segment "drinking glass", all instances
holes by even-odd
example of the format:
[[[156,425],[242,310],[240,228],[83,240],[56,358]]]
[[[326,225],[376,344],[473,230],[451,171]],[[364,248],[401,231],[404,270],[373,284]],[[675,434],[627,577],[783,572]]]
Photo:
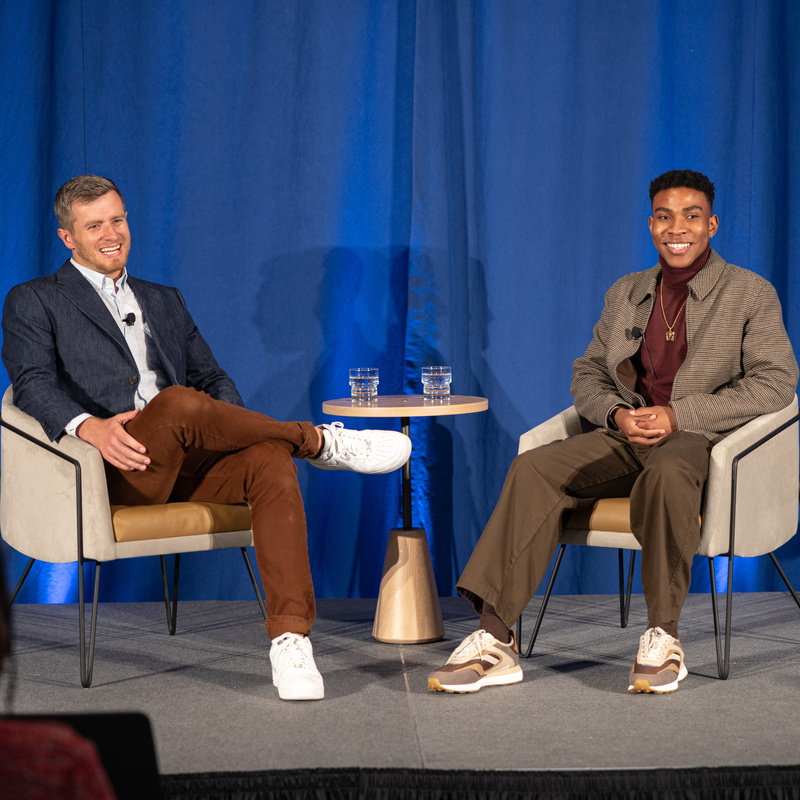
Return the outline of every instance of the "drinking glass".
[[[452,376],[452,371],[450,366],[424,366],[422,369],[422,380],[424,397],[428,399],[442,399],[449,398],[450,394],[450,387]]]
[[[351,368],[349,371],[349,383],[351,391],[351,399],[359,401],[368,401],[377,399],[379,379],[379,372],[378,368]]]

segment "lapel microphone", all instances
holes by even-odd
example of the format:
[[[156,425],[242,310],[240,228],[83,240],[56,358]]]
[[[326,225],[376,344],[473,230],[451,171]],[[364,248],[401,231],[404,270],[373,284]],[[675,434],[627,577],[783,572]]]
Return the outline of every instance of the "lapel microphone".
[[[637,340],[644,337],[644,333],[640,327],[636,326],[631,329],[631,339]]]
[[[133,312],[129,312],[126,316],[121,319],[129,326],[133,326],[136,320],[136,316]]]

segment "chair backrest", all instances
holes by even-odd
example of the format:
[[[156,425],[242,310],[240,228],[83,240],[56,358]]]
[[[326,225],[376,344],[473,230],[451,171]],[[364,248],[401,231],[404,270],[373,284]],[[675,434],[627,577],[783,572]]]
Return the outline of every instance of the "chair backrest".
[[[0,438],[2,445],[2,471],[0,475],[0,532],[4,540],[18,551],[30,557],[54,563],[64,563],[78,560],[76,497],[76,468],[74,464],[33,443],[3,426]],[[82,482],[82,509],[84,528],[84,552],[92,558],[103,561],[115,559],[115,546],[103,460],[98,450],[82,440],[65,435],[58,443],[51,443],[37,421],[13,405],[13,392],[9,386],[2,399],[2,421],[73,460],[79,466]]]
[[[736,484],[736,524],[734,556],[755,556],[772,552],[795,535],[798,524],[798,461],[799,455],[798,426],[795,422],[739,460]],[[729,529],[734,461],[738,456],[796,416],[798,405],[796,396],[784,409],[755,418],[720,441],[712,450],[703,511],[703,533],[698,553],[704,556],[714,556],[727,553],[729,549]]]
[[[246,504],[231,505],[199,502],[172,503],[144,506],[110,507],[104,463],[99,451],[84,441],[65,435],[56,444],[49,441],[38,422],[13,405],[11,388],[4,395],[2,405],[2,472],[0,476],[0,532],[7,543],[26,556],[54,563],[64,563],[78,560],[77,485],[81,487],[84,559],[102,561],[141,556],[251,546],[252,540],[250,513]],[[8,424],[24,435],[9,429]],[[79,469],[80,483],[75,479]]]

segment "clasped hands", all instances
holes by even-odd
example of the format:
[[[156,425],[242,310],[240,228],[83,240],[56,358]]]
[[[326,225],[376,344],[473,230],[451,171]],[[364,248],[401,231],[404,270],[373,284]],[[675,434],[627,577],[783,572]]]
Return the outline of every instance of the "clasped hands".
[[[677,424],[674,412],[670,406],[654,406],[635,409],[623,407],[618,408],[614,414],[614,422],[619,430],[625,435],[629,442],[637,444],[654,445],[668,434],[677,430]]]

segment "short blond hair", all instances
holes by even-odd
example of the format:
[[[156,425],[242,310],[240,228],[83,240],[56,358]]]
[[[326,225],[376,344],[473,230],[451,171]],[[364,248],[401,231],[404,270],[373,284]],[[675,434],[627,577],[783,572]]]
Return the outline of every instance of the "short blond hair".
[[[86,204],[112,191],[117,193],[122,201],[124,209],[124,198],[115,183],[107,178],[95,175],[82,175],[74,178],[64,184],[55,195],[54,211],[60,227],[73,233],[74,218],[72,207],[75,202]]]

